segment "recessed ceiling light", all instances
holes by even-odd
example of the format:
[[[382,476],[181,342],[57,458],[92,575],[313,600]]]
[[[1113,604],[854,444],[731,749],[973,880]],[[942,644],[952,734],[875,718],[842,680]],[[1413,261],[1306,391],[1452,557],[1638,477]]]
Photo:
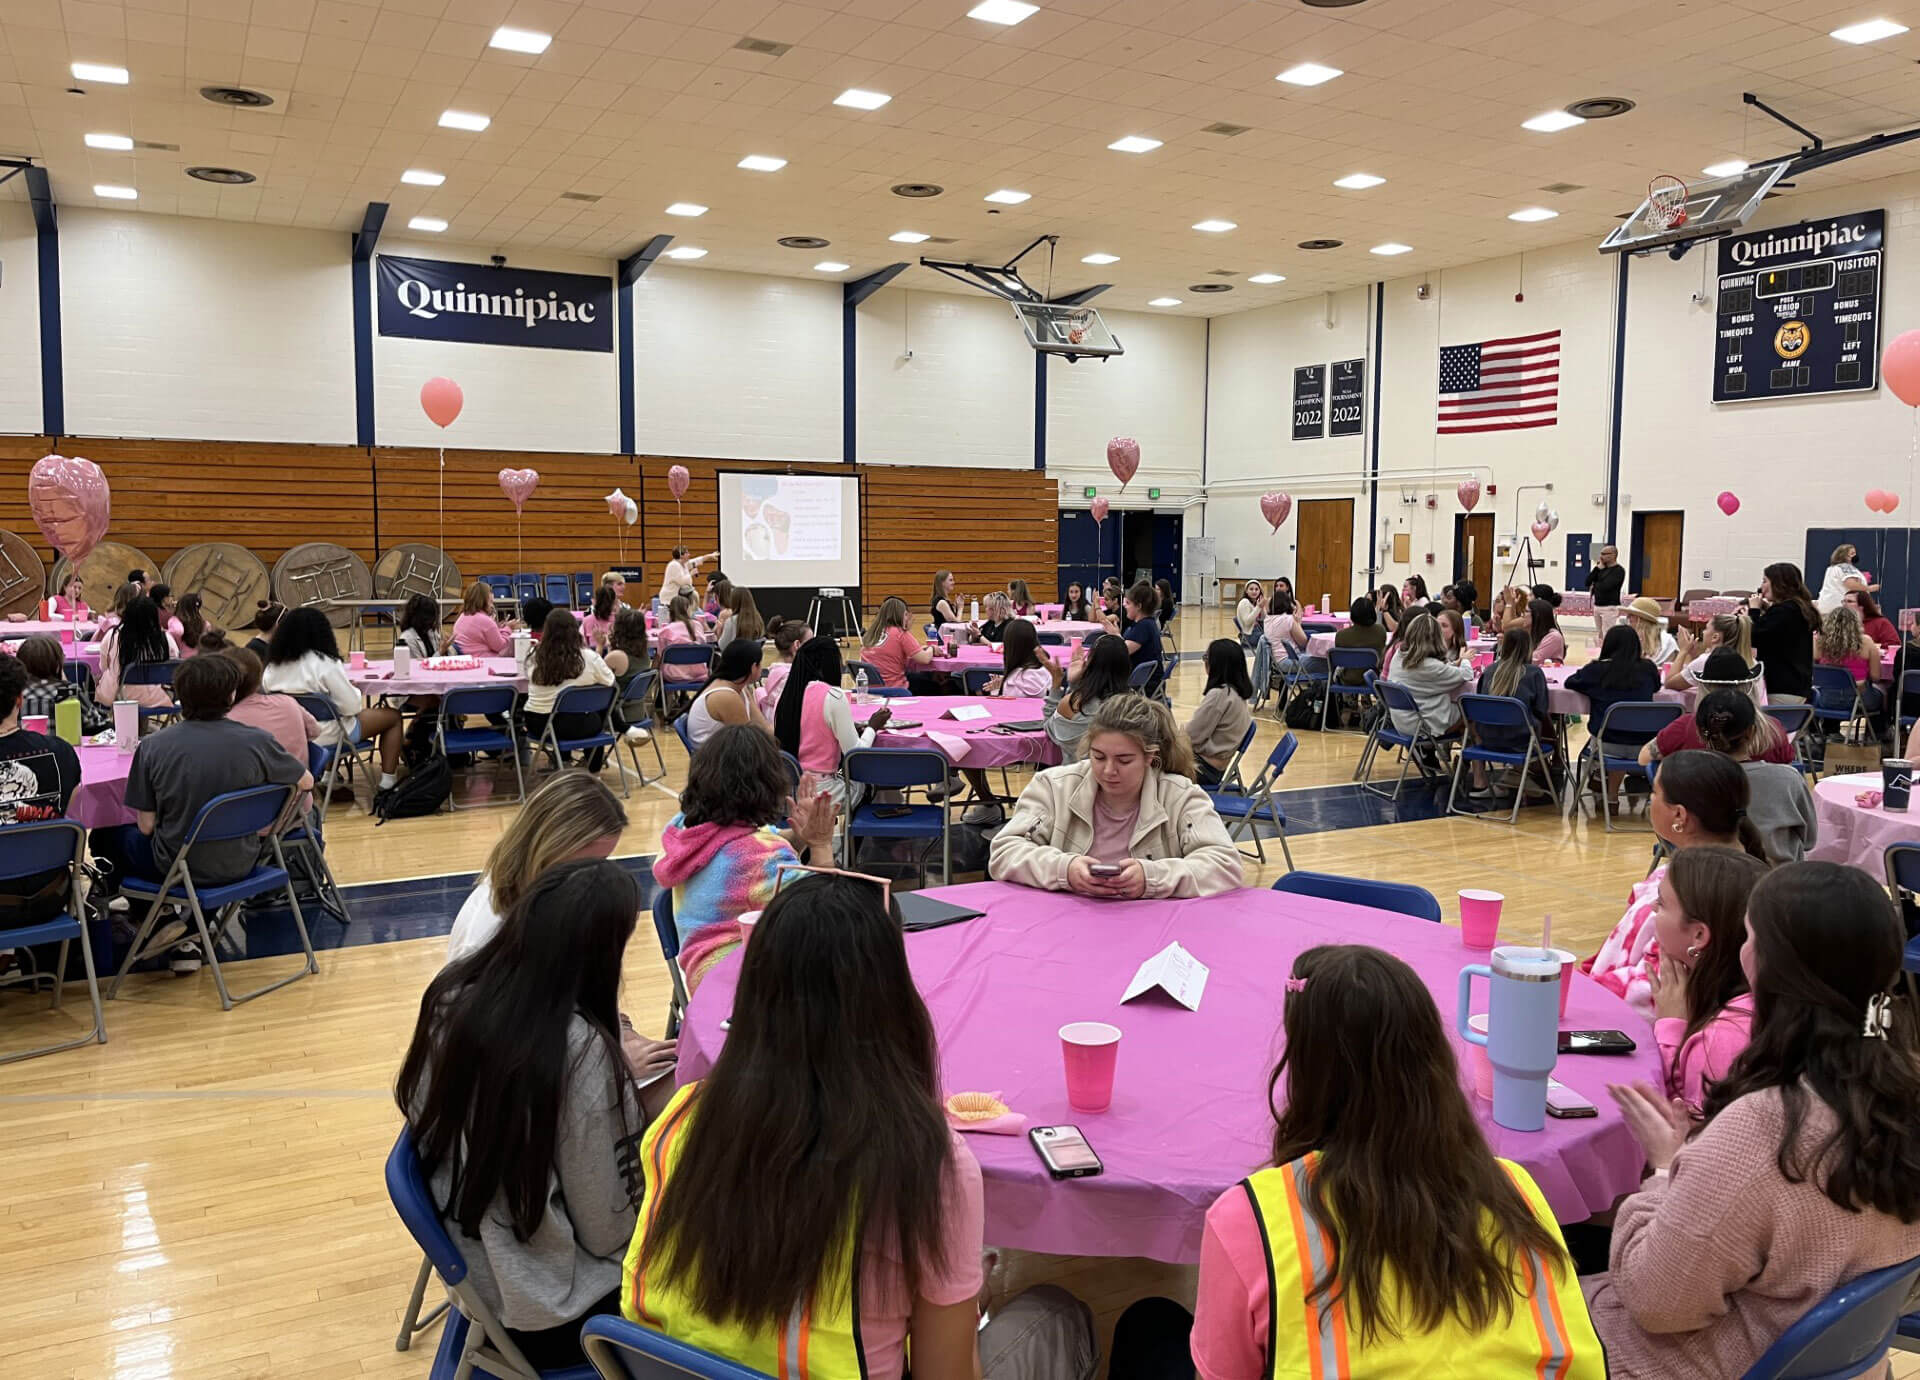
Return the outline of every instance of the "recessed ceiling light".
[[[709,210],[707,206],[695,203],[685,202],[674,202],[664,209],[666,214],[683,217],[697,217],[705,214]]]
[[[136,200],[138,196],[137,190],[130,187],[101,184],[96,184],[93,188],[94,195],[104,199]]]
[[[450,109],[443,111],[438,121],[438,126],[472,132],[484,131],[490,124],[490,116]]]
[[[1164,296],[1149,300],[1148,305],[1156,307],[1172,307],[1181,305],[1182,299],[1168,296]]]
[[[1582,118],[1562,110],[1551,110],[1524,121],[1522,127],[1535,132],[1559,132],[1585,122]]]
[[[1411,252],[1412,246],[1394,242],[1388,242],[1372,247],[1370,252],[1377,255],[1388,256],[1396,256],[1404,253]]]
[[[693,260],[703,257],[708,253],[707,249],[690,246],[684,246],[669,249],[665,252],[667,257],[678,260]]]
[[[110,84],[128,84],[130,77],[128,70],[123,67],[83,62],[73,62],[70,69],[72,76],[77,79]]]
[[[1908,32],[1907,26],[1885,19],[1874,19],[1831,31],[1830,37],[1852,44],[1865,44]]]
[[[1333,185],[1344,189],[1359,190],[1367,189],[1384,184],[1386,178],[1366,173],[1354,173],[1335,180]]]
[[[97,149],[115,151],[127,151],[133,149],[133,140],[128,136],[106,133],[89,133],[84,136],[84,141],[87,147]]]
[[[1119,261],[1119,256],[1107,253],[1097,253],[1082,256],[1081,263],[1092,265],[1104,265]]]
[[[1276,80],[1286,83],[1306,87],[1317,86],[1343,75],[1342,69],[1312,62],[1305,62],[1292,67],[1277,75]]]
[[[889,239],[894,242],[905,243],[921,243],[930,238],[928,234],[916,231],[904,230],[890,235]]]
[[[552,42],[552,35],[506,26],[496,28],[489,42],[490,47],[516,52],[536,55],[544,52]]]
[[[1191,228],[1197,231],[1212,233],[1222,233],[1237,229],[1237,224],[1229,220],[1213,218],[1194,223]]]
[[[857,88],[849,88],[836,97],[832,104],[863,110],[874,110],[882,107],[890,102],[892,98],[889,94]]]
[[[1162,146],[1163,141],[1142,136],[1129,135],[1118,139],[1107,146],[1109,150],[1135,154],[1144,153]]]
[[[1273,273],[1260,273],[1249,276],[1248,282],[1256,284],[1271,284],[1285,281],[1285,276]]]
[[[837,273],[847,271],[851,265],[833,261],[823,261],[813,265],[814,271],[828,273]]]
[[[448,228],[448,222],[443,219],[426,216],[415,216],[408,221],[408,228],[413,230],[436,233],[443,232]]]
[[[1537,206],[1524,208],[1508,214],[1508,219],[1518,222],[1528,223],[1546,221],[1557,217],[1560,213],[1551,209]]]
[[[1706,175],[1712,177],[1730,177],[1745,171],[1749,165],[1745,160],[1733,159],[1719,162],[1709,165],[1701,171]]]
[[[444,174],[428,170],[418,169],[408,169],[403,172],[400,179],[404,184],[431,187],[441,186],[446,179]]]
[[[995,203],[1009,205],[1020,204],[1031,198],[1031,193],[1009,189],[1000,189],[985,195],[984,200]]]
[[[742,158],[736,166],[742,169],[759,172],[777,172],[787,165],[787,159],[770,156],[754,154]]]
[[[983,0],[968,11],[967,17],[1004,26],[1012,26],[1020,23],[1038,11],[1039,6],[1018,0]]]

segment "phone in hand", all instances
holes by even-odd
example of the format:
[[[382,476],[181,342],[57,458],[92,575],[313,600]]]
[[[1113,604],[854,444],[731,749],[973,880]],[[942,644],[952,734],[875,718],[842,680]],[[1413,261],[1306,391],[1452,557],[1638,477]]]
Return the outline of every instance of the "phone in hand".
[[[1092,876],[1104,878],[1112,878],[1121,875],[1125,869],[1125,864],[1096,862],[1089,865],[1089,872]]]
[[[1631,1037],[1619,1030],[1559,1031],[1557,1047],[1559,1053],[1574,1054],[1624,1055],[1633,1052],[1637,1046]]]
[[[1553,1079],[1549,1079],[1546,1101],[1546,1111],[1549,1116],[1562,1119],[1592,1118],[1598,1116],[1598,1108],[1580,1093]]]
[[[1077,1126],[1062,1125],[1030,1128],[1029,1139],[1051,1176],[1054,1180],[1095,1176],[1103,1172],[1104,1166]]]

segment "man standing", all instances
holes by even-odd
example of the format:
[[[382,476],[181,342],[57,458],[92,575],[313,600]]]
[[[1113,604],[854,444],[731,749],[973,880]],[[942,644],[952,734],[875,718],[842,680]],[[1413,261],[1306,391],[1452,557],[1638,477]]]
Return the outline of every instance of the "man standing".
[[[1626,573],[1625,568],[1619,564],[1617,547],[1609,543],[1600,549],[1598,562],[1588,573],[1585,586],[1591,592],[1597,636],[1603,637],[1608,628],[1618,619]]]

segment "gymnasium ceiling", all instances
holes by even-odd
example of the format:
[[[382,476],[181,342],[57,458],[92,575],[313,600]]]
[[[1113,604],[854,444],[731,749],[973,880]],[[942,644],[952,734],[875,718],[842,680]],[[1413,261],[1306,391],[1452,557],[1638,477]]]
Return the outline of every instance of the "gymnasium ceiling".
[[[1568,241],[1600,239],[1660,171],[1693,178],[1709,163],[1789,152],[1798,139],[1740,103],[1748,89],[1834,142],[1920,120],[1920,31],[1856,47],[1827,36],[1830,28],[1883,16],[1920,28],[1920,0],[1657,0],[1379,0],[1325,9],[1294,0],[1050,0],[1011,28],[971,18],[964,0],[0,0],[0,155],[30,155],[49,167],[56,202],[351,231],[371,200],[390,202],[389,235],[418,215],[447,221],[446,240],[491,249],[627,255],[660,232],[709,252],[692,267],[847,279],[922,254],[1000,261],[1043,232],[1060,234],[1053,291],[1110,281],[1100,306],[1139,309],[1159,295],[1182,298],[1182,314],[1218,314]],[[1522,129],[1522,120],[1602,95],[1636,101],[1632,113],[1548,134]],[[1920,167],[1920,142],[1799,179],[1802,188],[1878,178]],[[275,98],[263,111],[213,105],[198,93],[212,83],[256,88]],[[538,57],[488,46],[499,24],[553,36]],[[220,188],[184,176],[193,164],[245,169],[254,184]],[[1280,83],[1275,75],[1305,61],[1345,73],[1313,88]],[[74,61],[127,67],[126,86],[74,78]],[[436,127],[448,108],[491,117],[480,134]],[[847,87],[890,95],[876,111],[834,105]],[[130,135],[132,153],[87,148],[88,132]],[[889,189],[909,181],[945,187],[936,200],[906,200]],[[1144,155],[1107,150],[1127,134],[1163,141]],[[789,160],[774,174],[736,168],[751,153]],[[784,249],[774,241],[799,234],[830,239],[828,249]],[[1557,210],[1558,218],[1524,225],[1507,216],[1529,206]],[[445,174],[437,188],[401,184],[408,168]],[[950,238],[952,244],[890,244],[897,230]],[[1332,186],[1353,172],[1387,179],[1367,191]],[[102,200],[95,185],[133,187],[137,202]],[[1005,187],[1031,199],[996,208],[982,198]],[[952,286],[915,266],[902,286]],[[664,214],[677,201],[711,208],[694,220]],[[1237,223],[1225,234],[1190,229],[1208,217]],[[1333,251],[1301,251],[1299,240],[1343,239]],[[791,46],[773,55],[737,46],[746,39]],[[1368,252],[1385,241],[1413,247],[1394,259]],[[1234,286],[1212,297],[1188,289],[1208,280]],[[1093,251],[1119,256],[1101,268],[1079,262]],[[1024,266],[1044,279],[1044,248]]]

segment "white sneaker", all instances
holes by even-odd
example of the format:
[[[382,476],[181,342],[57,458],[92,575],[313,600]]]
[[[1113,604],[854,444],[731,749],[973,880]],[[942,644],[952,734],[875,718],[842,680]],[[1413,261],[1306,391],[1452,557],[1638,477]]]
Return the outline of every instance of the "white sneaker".
[[[1004,822],[1006,812],[998,801],[984,801],[967,809],[961,817],[961,822],[968,825],[981,826],[995,825]]]
[[[646,730],[637,726],[629,726],[625,732],[625,741],[632,744],[641,744],[651,741],[651,734]]]

